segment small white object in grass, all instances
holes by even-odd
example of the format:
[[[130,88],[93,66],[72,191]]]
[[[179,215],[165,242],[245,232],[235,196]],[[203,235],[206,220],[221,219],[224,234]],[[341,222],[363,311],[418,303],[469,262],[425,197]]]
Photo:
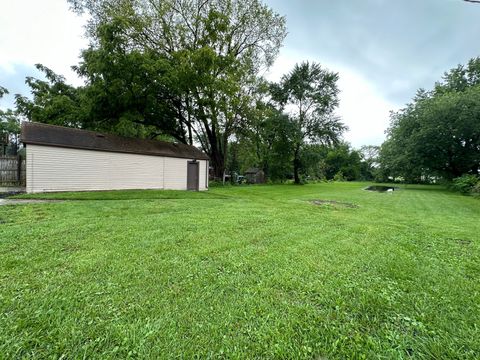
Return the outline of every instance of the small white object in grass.
[[[393,188],[389,188],[391,189],[387,189],[387,192],[393,192],[394,191]]]

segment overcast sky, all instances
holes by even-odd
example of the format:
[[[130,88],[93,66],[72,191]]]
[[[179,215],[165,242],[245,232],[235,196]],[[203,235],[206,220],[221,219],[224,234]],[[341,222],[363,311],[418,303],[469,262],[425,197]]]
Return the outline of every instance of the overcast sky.
[[[340,74],[341,103],[338,112],[350,129],[344,138],[356,147],[368,144],[380,144],[384,139],[390,111],[401,107],[412,98],[419,87],[429,88],[442,76],[443,72],[480,54],[480,4],[470,4],[459,0],[266,0],[275,11],[287,17],[288,34],[276,63],[267,75],[270,80],[276,80],[292,69],[295,63],[306,60],[315,61]],[[28,89],[24,84],[25,76],[39,76],[34,67],[35,63],[41,63],[66,77],[69,82],[75,85],[82,84],[69,67],[77,63],[80,50],[86,47],[87,42],[83,37],[83,25],[85,21],[69,11],[66,0],[0,0],[0,84],[14,93],[28,94]],[[1,107],[11,106],[11,97],[0,103]]]

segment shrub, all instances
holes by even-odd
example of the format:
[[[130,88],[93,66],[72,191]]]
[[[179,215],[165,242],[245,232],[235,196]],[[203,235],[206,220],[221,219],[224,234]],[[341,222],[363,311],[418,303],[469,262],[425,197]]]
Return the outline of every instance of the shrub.
[[[230,181],[226,181],[224,185],[221,180],[209,180],[209,187],[220,187],[229,186],[231,185]]]
[[[342,171],[338,171],[334,176],[333,180],[335,181],[339,181],[341,182],[346,181],[346,178],[344,176]]]
[[[471,191],[472,195],[479,197],[480,197],[480,179],[474,187],[473,187]]]
[[[451,186],[451,188],[455,191],[462,192],[460,193],[467,194],[480,191],[480,179],[478,176],[465,174],[460,177],[453,179]]]

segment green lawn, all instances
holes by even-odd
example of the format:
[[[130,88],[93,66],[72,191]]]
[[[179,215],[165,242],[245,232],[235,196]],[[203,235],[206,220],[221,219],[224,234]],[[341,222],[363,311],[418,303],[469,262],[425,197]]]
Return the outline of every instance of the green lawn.
[[[41,197],[70,199],[64,202],[21,205],[0,207],[0,358],[153,358],[301,358],[326,359],[361,358],[478,359],[480,355],[480,201],[435,187],[409,186],[393,193],[364,192],[362,183],[330,183],[326,184],[212,188],[206,193],[138,191],[49,194]],[[358,208],[332,203],[313,205],[310,199],[350,202]]]

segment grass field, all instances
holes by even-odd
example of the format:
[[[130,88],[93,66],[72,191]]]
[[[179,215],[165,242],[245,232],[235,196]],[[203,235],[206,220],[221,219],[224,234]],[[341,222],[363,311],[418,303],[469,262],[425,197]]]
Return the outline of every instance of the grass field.
[[[325,184],[213,188],[205,193],[138,191],[48,194],[43,197],[69,199],[64,202],[0,207],[0,358],[193,358],[301,358],[328,359],[359,358],[478,359],[480,355],[480,201],[435,187],[409,186],[393,193],[364,192],[362,183],[331,183]],[[312,204],[310,200],[333,200],[341,203]]]

